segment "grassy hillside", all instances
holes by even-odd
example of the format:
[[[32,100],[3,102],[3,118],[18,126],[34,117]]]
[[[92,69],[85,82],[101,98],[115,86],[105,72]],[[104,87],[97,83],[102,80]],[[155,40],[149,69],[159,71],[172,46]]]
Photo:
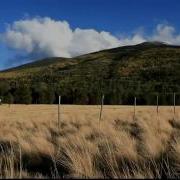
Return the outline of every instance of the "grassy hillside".
[[[0,80],[4,82],[15,82],[15,84],[23,84],[31,88],[39,83],[44,83],[51,86],[55,95],[60,94],[64,95],[64,103],[84,103],[93,104],[98,102],[102,93],[107,96],[106,101],[109,104],[117,104],[121,103],[125,104],[131,102],[132,97],[135,92],[141,96],[144,94],[158,92],[164,93],[178,91],[180,90],[180,46],[172,46],[156,42],[147,42],[133,46],[126,46],[108,50],[106,50],[77,57],[69,59],[61,58],[51,58],[34,62],[4,71],[0,73]],[[147,99],[142,99],[139,103],[146,103]],[[57,100],[53,100],[54,103]]]

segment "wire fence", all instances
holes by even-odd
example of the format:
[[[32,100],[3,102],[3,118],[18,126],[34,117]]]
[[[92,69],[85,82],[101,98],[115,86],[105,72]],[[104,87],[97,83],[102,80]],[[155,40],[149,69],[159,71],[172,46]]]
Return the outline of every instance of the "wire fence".
[[[180,104],[180,93],[178,92],[160,93],[156,92],[150,93],[141,93],[125,94],[125,93],[119,96],[115,97],[115,98],[120,99],[116,101],[118,102],[110,105],[134,105],[134,102],[136,98],[136,105],[157,105],[157,102],[159,106],[170,106],[174,105],[179,106]],[[109,97],[108,98],[105,94],[104,103],[108,105],[107,100]]]
[[[166,93],[166,95],[170,101],[171,103],[167,105],[173,107],[172,110],[172,115],[174,121],[176,118],[176,113],[177,99],[180,103],[180,93]],[[156,110],[153,112],[157,114],[157,121],[159,118],[159,110],[160,110],[159,108],[162,104],[160,100],[161,96],[165,94],[155,93],[151,93],[151,96],[152,94],[154,98],[153,100],[155,101],[154,104],[156,106]],[[99,111],[99,126],[100,124],[103,119],[103,109],[105,104],[104,103],[105,98],[104,93],[101,98],[101,103],[98,105],[100,106]],[[134,121],[136,119],[136,115],[138,103],[138,97],[134,96],[133,99],[133,101],[131,105],[135,106],[133,108],[133,112],[132,117]],[[58,125],[60,121],[60,113],[59,109],[61,105],[61,103],[59,100],[58,109]],[[59,99],[61,99],[61,96],[59,96]]]

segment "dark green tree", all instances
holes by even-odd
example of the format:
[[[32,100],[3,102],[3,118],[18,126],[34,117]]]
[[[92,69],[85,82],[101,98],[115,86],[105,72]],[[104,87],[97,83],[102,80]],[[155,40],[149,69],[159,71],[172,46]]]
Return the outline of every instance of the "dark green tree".
[[[4,96],[3,102],[9,104],[13,104],[14,103],[14,99],[13,95],[9,92]]]
[[[31,104],[32,100],[31,91],[29,87],[25,86],[21,86],[17,88],[14,94],[15,94],[15,98],[14,100],[16,104]]]

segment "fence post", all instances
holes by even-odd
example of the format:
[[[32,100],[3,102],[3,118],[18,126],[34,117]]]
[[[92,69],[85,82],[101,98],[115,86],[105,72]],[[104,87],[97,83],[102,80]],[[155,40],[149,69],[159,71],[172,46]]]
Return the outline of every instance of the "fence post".
[[[104,102],[104,95],[102,96],[101,105],[100,114],[99,119],[99,123],[100,123],[102,115],[102,113]]]
[[[159,98],[157,94],[157,116],[159,113]]]
[[[157,110],[156,108],[157,114],[157,126],[159,132],[160,130],[160,126],[159,113],[159,96],[157,94]]]
[[[175,114],[176,108],[175,110],[176,106],[176,94],[175,92],[173,96],[174,98],[173,97],[174,101],[173,99],[174,105],[174,121],[175,119]]]
[[[135,120],[136,112],[136,97],[134,97],[134,115],[133,119]]]
[[[61,100],[61,96],[59,96],[58,109],[58,127],[60,130],[60,110]]]

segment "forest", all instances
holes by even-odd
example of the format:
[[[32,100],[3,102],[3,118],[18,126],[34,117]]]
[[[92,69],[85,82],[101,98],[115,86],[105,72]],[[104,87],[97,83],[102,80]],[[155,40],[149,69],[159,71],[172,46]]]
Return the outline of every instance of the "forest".
[[[116,80],[108,81],[97,81],[89,82],[91,81],[77,82],[48,83],[46,82],[37,82],[29,84],[24,84],[20,81],[19,83],[5,82],[0,82],[0,98],[2,99],[2,103],[15,104],[58,104],[58,96],[61,96],[62,102],[64,104],[72,104],[93,105],[97,105],[101,103],[101,98],[103,94],[105,96],[104,100],[104,104],[111,105],[134,105],[134,96],[137,100],[137,105],[156,105],[158,95],[158,101],[159,105],[173,105],[174,92],[175,93],[177,106],[180,102],[180,88],[179,86],[168,88],[161,84],[153,83],[142,84],[134,82],[134,84],[126,82]]]

